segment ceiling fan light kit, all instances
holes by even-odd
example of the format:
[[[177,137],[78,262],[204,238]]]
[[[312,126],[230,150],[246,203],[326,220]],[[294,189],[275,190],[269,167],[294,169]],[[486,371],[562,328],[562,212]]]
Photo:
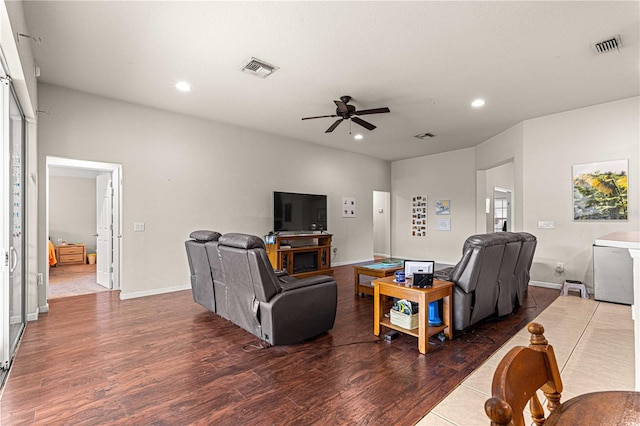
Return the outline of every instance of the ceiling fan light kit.
[[[389,113],[390,109],[387,107],[376,108],[358,111],[353,105],[347,104],[352,100],[351,96],[344,95],[346,96],[341,96],[340,100],[334,100],[336,107],[336,113],[331,115],[307,117],[302,118],[302,120],[333,117],[339,117],[324,133],[330,133],[334,131],[343,120],[348,120],[361,126],[370,131],[374,130],[376,126],[358,117],[361,115],[365,115],[383,113]]]

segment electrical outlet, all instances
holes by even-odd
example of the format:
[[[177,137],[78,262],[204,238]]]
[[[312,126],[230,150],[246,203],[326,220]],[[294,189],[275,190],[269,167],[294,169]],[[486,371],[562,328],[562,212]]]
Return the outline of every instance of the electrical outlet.
[[[563,273],[565,269],[564,268],[564,263],[558,262],[556,268],[556,272],[559,273]]]
[[[137,222],[135,223],[134,224],[134,232],[141,232],[145,231],[145,223],[141,222]]]
[[[338,250],[337,247],[334,247],[333,250],[333,254],[336,254]]]

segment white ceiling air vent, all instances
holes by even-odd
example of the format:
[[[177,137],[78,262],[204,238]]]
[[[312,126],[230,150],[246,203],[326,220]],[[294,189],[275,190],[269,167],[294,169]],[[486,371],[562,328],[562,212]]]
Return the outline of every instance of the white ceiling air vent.
[[[619,51],[622,46],[621,39],[619,35],[612,38],[595,43],[592,46],[595,52],[599,54],[604,53],[615,50]]]
[[[435,135],[431,133],[427,132],[428,133],[424,133],[413,136],[419,139],[424,140],[429,139],[435,137]]]
[[[265,78],[275,72],[279,67],[269,64],[261,60],[252,57],[250,61],[244,65],[241,69],[241,71],[257,76],[261,78]]]

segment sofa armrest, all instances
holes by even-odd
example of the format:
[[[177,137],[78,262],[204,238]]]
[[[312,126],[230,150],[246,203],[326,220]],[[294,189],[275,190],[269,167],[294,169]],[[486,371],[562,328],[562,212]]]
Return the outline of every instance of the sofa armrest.
[[[453,267],[442,268],[444,269],[436,270],[434,273],[434,278],[447,281],[451,281],[451,278],[454,267],[452,266]]]
[[[280,284],[284,292],[305,287],[313,286],[319,284],[326,283],[335,282],[334,278],[330,276],[326,275],[317,275],[312,277],[300,278],[300,279],[288,276],[280,278]]]
[[[337,283],[332,279],[321,283],[316,275],[313,280],[306,279],[300,279],[301,284],[316,282],[313,284],[289,289],[281,292],[268,302],[260,302],[261,321],[263,332],[268,335],[267,341],[275,345],[283,345],[295,343],[305,340],[331,329],[334,324],[337,305]]]

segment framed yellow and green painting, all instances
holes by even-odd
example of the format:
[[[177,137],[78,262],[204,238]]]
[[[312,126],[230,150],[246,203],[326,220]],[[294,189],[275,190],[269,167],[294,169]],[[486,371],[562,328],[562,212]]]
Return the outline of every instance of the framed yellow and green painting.
[[[575,221],[610,220],[628,220],[628,160],[624,159],[577,165],[572,166],[573,192],[573,212]]]

